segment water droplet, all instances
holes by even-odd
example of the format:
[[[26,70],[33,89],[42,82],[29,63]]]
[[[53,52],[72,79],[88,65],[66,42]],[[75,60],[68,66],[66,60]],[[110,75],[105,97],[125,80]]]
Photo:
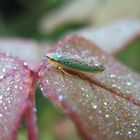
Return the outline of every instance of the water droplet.
[[[104,105],[107,105],[107,102],[104,102]]]
[[[3,97],[2,94],[1,96],[0,94],[0,101]]]
[[[21,85],[19,88],[21,91],[23,89]]]
[[[2,71],[4,74],[6,72],[6,68],[3,68]]]
[[[8,88],[5,90],[10,91],[10,87],[6,87]]]
[[[109,118],[109,115],[107,114],[104,115],[106,116],[104,117]]]
[[[93,107],[93,109],[97,109],[97,105],[95,104],[91,107]]]
[[[117,85],[113,84],[112,83],[112,87],[117,87]]]
[[[131,86],[131,82],[126,82],[127,87],[128,86]]]
[[[132,133],[132,131],[128,131],[127,135],[130,137],[131,137]]]
[[[34,112],[37,112],[37,110],[35,106],[33,109]]]
[[[97,63],[95,63],[95,66],[101,66]]]
[[[24,62],[24,66],[27,66],[27,62]]]
[[[40,88],[43,93],[43,87]],[[40,86],[41,86],[41,85],[40,84]]]
[[[3,116],[0,112],[0,117],[2,117]]]
[[[7,110],[7,106],[5,106],[4,109]]]
[[[115,74],[111,74],[110,77],[113,78],[117,76]]]
[[[2,75],[0,75],[0,79],[3,79],[5,77]]]
[[[80,89],[84,91],[86,89],[84,87],[80,87],[82,88]]]
[[[17,87],[19,86],[15,85],[15,89],[19,88]]]
[[[98,113],[101,114],[102,114],[102,111],[100,109]]]
[[[59,95],[58,98],[60,102],[64,99],[62,95]]]
[[[120,132],[121,131],[116,131],[115,133],[117,136]]]

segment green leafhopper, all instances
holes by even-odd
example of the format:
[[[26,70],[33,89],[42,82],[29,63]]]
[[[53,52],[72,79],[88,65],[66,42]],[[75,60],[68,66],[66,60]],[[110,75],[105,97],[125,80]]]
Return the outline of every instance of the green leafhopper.
[[[75,72],[79,74],[80,75],[88,73],[96,73],[104,71],[105,67],[102,65],[89,65],[87,62],[78,60],[73,58],[71,58],[64,56],[60,56],[54,53],[48,53],[47,56],[48,60],[49,58],[49,63],[50,63],[57,68],[61,70],[65,73],[67,73],[66,70]]]

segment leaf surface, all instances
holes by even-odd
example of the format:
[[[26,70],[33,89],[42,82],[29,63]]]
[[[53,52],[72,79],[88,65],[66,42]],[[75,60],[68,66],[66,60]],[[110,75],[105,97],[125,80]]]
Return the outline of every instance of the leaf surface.
[[[25,41],[25,39],[15,38],[0,38],[0,52],[10,53],[8,54],[19,57],[20,59],[26,61],[27,65],[31,68],[30,69],[34,70],[38,68],[39,67],[42,60],[42,54],[44,50],[45,46],[43,47],[35,41],[33,40],[26,39]]]
[[[58,42],[55,46],[50,52],[54,52],[55,53],[60,52],[64,55],[78,56],[90,63],[98,64],[102,63],[105,67],[105,71],[101,73],[93,74],[87,74],[86,77],[82,77],[75,73],[71,73],[72,77],[55,68],[52,64],[48,63],[48,58],[45,59],[39,74],[42,76],[40,83],[41,88],[45,96],[49,97],[54,103],[60,105],[69,116],[71,117],[78,129],[80,134],[86,139],[92,140],[98,139],[111,140],[113,139],[118,140],[123,139],[138,140],[140,136],[140,78],[139,74],[133,72],[116,60],[116,59],[97,48],[96,45],[83,38],[74,36],[63,40]]]
[[[2,53],[0,53],[0,140],[14,140],[16,139],[16,135],[22,115],[25,110],[27,106],[29,101],[28,100],[29,93],[33,91],[31,91],[32,83],[31,74],[30,70],[26,67],[22,61],[18,60],[18,58],[12,57],[6,54]]]

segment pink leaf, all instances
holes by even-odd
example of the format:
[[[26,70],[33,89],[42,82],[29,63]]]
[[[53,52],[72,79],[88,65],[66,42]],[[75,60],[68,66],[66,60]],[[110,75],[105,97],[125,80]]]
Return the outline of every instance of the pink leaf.
[[[63,40],[57,43],[54,48],[50,51],[55,53],[59,51],[64,55],[78,56],[84,59],[88,62],[103,64],[105,67],[105,71],[101,73],[93,74],[87,74],[87,77],[83,78],[79,76],[75,73],[71,73],[72,76],[68,76],[61,71],[53,67],[53,65],[49,64],[47,59],[45,59],[39,74],[42,77],[40,81],[41,88],[43,91],[44,95],[49,97],[54,103],[60,105],[64,110],[72,119],[76,125],[80,133],[86,139],[99,139],[110,140],[114,139],[116,140],[125,139],[129,139],[138,140],[140,137],[140,92],[140,75],[130,70],[119,62],[116,59],[97,48],[96,46],[83,38],[77,37],[71,37]]]
[[[8,54],[12,55],[17,56],[21,59],[25,61],[26,61],[26,62],[30,69],[34,70],[38,68],[39,67],[42,60],[43,47],[42,49],[41,44],[39,44],[35,41],[31,40],[27,40],[16,38],[0,38],[0,52],[10,53]]]
[[[18,129],[22,115],[23,115],[23,113],[28,106],[29,102],[31,105],[32,103],[29,98],[29,95],[33,92],[32,89],[32,78],[31,71],[26,67],[22,61],[18,60],[18,58],[12,57],[3,53],[0,53],[0,139],[3,140],[15,140],[16,138],[17,129]]]

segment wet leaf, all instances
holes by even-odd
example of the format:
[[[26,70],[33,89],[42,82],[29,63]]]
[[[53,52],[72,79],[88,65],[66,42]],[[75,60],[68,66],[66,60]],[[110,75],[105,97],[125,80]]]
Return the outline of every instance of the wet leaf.
[[[42,48],[40,43],[39,45],[36,41],[31,40],[27,40],[18,38],[0,38],[0,52],[10,53],[8,54],[13,55],[18,57],[22,60],[26,61],[27,65],[33,70],[39,67],[42,60],[43,47]]]
[[[29,93],[33,92],[32,91],[32,82],[31,73],[29,69],[23,64],[25,63],[21,61],[14,57],[7,55],[3,53],[0,53],[0,139],[3,140],[12,140],[16,139],[16,136],[17,130],[19,126],[21,118],[24,112],[28,105],[29,100],[28,99]]]
[[[49,63],[47,58],[45,59],[39,74],[42,76],[40,83],[41,88],[45,96],[49,97],[54,103],[62,107],[67,114],[71,117],[78,129],[80,134],[86,139],[99,139],[110,140],[114,139],[116,140],[125,139],[134,140],[138,140],[140,136],[140,79],[140,75],[130,70],[119,62],[116,59],[97,48],[94,44],[82,38],[78,37],[71,37],[58,42],[55,46],[51,51],[55,53],[60,52],[64,55],[78,56],[83,59],[90,63],[103,64],[105,67],[105,71],[101,73],[93,74],[87,74],[86,77],[82,77],[75,73],[70,73],[70,76],[57,69]]]

